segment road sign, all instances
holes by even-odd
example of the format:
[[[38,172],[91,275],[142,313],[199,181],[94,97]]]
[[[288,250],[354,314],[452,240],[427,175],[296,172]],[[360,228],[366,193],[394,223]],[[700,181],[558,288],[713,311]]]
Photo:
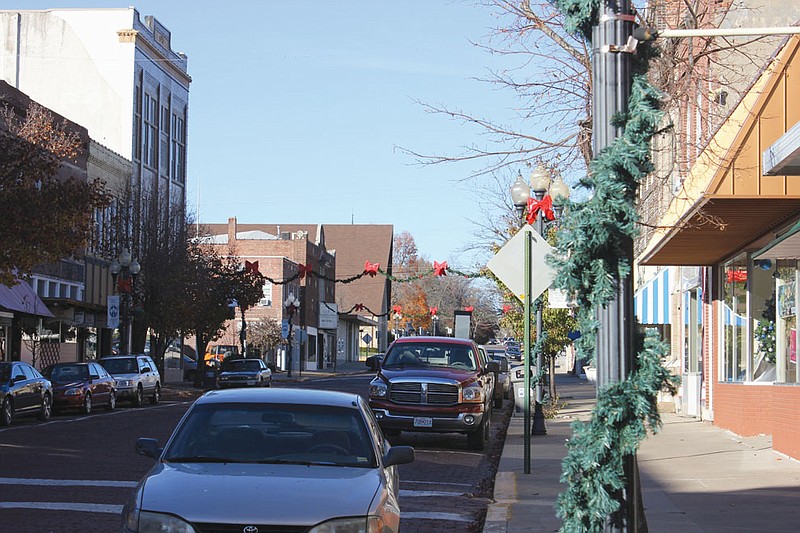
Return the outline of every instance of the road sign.
[[[372,336],[368,333],[366,333],[362,338],[363,342],[368,345],[371,344],[372,340]]]
[[[288,320],[284,319],[281,324],[281,336],[282,338],[287,339],[289,334],[289,324]]]
[[[524,240],[526,231],[531,234],[531,296],[534,300],[552,285],[556,272],[545,262],[545,257],[553,252],[553,248],[545,240],[531,225],[527,224],[502,247],[495,256],[490,259],[487,266],[509,289],[520,301],[524,301]]]

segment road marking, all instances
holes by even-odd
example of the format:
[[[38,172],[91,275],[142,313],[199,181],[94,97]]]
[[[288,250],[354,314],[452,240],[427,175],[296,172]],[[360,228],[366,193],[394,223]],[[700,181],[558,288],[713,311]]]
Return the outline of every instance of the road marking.
[[[83,486],[106,487],[131,488],[136,487],[137,481],[122,481],[100,480],[80,480],[58,479],[37,479],[15,478],[0,478],[0,485],[22,485],[45,486]]]
[[[445,521],[466,522],[472,522],[473,518],[453,513],[425,512],[401,512],[401,520],[414,519],[439,520]]]
[[[121,514],[123,506],[119,505],[83,503],[49,502],[0,502],[0,509],[10,509],[14,508],[19,509],[52,510],[65,511],[72,511],[98,513]]]
[[[404,480],[400,480],[402,485],[410,484],[427,485],[439,485],[459,487],[466,487],[471,488],[472,484],[459,483],[449,482],[427,481]]]
[[[432,496],[455,497],[459,497],[464,496],[464,493],[455,492],[447,491],[430,491],[408,490],[401,489],[399,492],[399,495],[405,497],[421,497]]]

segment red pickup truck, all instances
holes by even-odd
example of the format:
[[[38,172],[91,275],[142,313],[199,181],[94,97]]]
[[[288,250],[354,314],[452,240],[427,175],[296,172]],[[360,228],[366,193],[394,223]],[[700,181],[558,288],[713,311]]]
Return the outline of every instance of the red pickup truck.
[[[497,363],[489,360],[472,340],[446,337],[403,337],[391,344],[381,362],[370,361],[377,372],[369,387],[369,404],[384,432],[390,434],[402,431],[467,433],[469,448],[484,450],[489,440],[495,377],[499,368]]]

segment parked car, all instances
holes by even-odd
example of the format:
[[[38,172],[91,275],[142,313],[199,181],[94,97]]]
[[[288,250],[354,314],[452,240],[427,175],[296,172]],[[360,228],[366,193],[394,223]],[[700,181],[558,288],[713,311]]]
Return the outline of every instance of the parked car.
[[[488,361],[473,340],[447,337],[416,337],[410,336],[395,340],[387,350],[385,358],[369,388],[369,404],[384,431],[391,433],[402,431],[450,432],[467,433],[469,448],[483,450],[489,441],[495,373],[498,369],[497,363]]]
[[[498,363],[498,369],[495,375],[495,384],[493,398],[495,408],[501,408],[505,399],[509,397],[510,381],[509,373],[510,369],[509,361],[505,353],[505,347],[498,345],[481,345],[480,347],[486,355],[488,359]]]
[[[49,366],[43,370],[43,374],[50,380],[53,386],[53,410],[59,410],[73,408],[78,409],[84,414],[90,414],[95,406],[105,406],[106,410],[111,411],[116,408],[116,381],[103,366],[95,362],[76,362],[74,363],[59,363]]]
[[[156,404],[160,401],[161,387],[161,378],[155,363],[148,355],[140,354],[126,355],[100,358],[99,362],[115,379],[117,383],[117,401],[129,401],[136,407],[141,406],[145,397],[149,397],[150,404]]]
[[[222,362],[218,379],[218,385],[221,388],[236,387],[267,387],[271,386],[272,371],[267,366],[263,360],[254,358],[247,359],[227,359]]]
[[[0,362],[0,425],[9,426],[13,418],[20,415],[36,415],[39,419],[45,421],[50,419],[52,408],[53,392],[51,382],[32,366],[19,360],[11,362]]]
[[[414,461],[414,449],[407,446],[392,446],[384,438],[366,402],[357,394],[319,390],[273,388],[218,390],[207,392],[189,408],[162,450],[156,439],[140,438],[135,447],[138,454],[158,459],[156,463],[138,484],[122,511],[123,531],[131,533],[149,531],[301,531],[310,533],[356,531],[398,532],[400,518],[398,465]]]

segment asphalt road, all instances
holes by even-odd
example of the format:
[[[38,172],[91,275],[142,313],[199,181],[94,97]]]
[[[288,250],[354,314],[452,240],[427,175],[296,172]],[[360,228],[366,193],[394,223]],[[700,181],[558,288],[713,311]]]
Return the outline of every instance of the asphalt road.
[[[45,424],[33,418],[17,418],[9,428],[0,429],[0,523],[2,531],[27,532],[111,532],[119,530],[121,507],[135,484],[152,465],[152,460],[133,453],[133,444],[139,436],[156,437],[163,443],[190,404],[188,400],[167,400],[156,406],[146,405],[138,409],[123,405],[112,413],[98,412],[89,416],[57,415]],[[468,450],[465,435],[432,435],[403,433],[391,442],[413,445],[418,451],[415,463],[400,466],[402,525],[402,533],[420,533],[454,531],[467,533],[481,531],[512,405],[507,401],[503,409],[494,412],[492,444],[487,454]],[[280,383],[275,386],[312,387],[364,393],[370,376],[359,375],[293,383]]]

